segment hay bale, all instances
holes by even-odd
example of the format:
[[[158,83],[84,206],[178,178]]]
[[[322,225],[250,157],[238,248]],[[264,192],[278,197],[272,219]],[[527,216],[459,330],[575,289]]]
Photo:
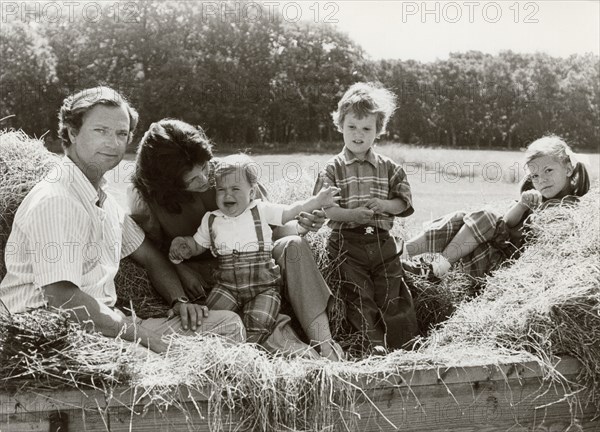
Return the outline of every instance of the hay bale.
[[[0,313],[0,378],[1,388],[10,391],[33,389],[44,389],[77,388],[83,389],[96,388],[102,389],[127,384],[131,376],[132,353],[133,345],[124,346],[115,340],[106,338],[99,334],[86,332],[77,324],[69,320],[66,313],[44,309],[38,309],[24,314],[12,314]]]
[[[4,252],[11,229],[15,214],[20,204],[29,191],[38,183],[59,160],[58,156],[48,151],[41,140],[31,139],[21,131],[5,131],[0,131],[0,176],[2,180],[0,187],[0,280],[5,276],[6,270],[4,260]]]
[[[153,287],[149,280],[146,270],[132,259],[128,257],[120,261],[119,270],[115,278],[115,284],[117,296],[117,302],[115,306],[128,315],[134,312],[136,316],[143,319],[161,317],[165,317],[170,307],[156,291]]]

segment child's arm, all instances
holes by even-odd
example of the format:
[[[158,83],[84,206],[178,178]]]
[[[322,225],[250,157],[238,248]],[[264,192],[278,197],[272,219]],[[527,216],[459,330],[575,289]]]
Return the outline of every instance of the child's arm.
[[[507,226],[511,228],[519,224],[522,219],[524,214],[531,209],[534,209],[540,205],[542,201],[542,196],[540,192],[534,189],[525,191],[521,194],[520,200],[511,207],[504,215],[503,219]]]
[[[295,218],[299,213],[304,212],[310,213],[314,210],[334,206],[340,198],[339,195],[340,189],[334,186],[328,186],[320,191],[317,195],[290,205],[285,208],[282,215],[282,224],[285,224]]]
[[[338,206],[334,206],[326,209],[325,210],[326,215],[329,219],[340,222],[352,222],[357,223],[363,225],[369,223],[372,219],[375,212],[367,207],[361,207],[350,209],[343,208]]]
[[[373,198],[369,199],[365,205],[368,208],[379,214],[388,213],[394,215],[398,215],[402,213],[408,209],[409,205],[405,200],[399,197],[386,200],[378,198]]]
[[[169,259],[175,263],[179,263],[184,260],[191,258],[192,256],[196,256],[202,253],[208,249],[200,245],[196,242],[192,236],[187,236],[185,237],[178,237],[174,238],[171,244],[169,252]]]

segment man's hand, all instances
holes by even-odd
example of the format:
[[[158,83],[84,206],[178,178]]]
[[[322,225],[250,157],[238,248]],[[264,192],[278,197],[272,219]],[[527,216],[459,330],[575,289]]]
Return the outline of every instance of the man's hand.
[[[189,328],[194,331],[201,325],[204,318],[208,316],[209,311],[207,306],[200,305],[192,303],[183,303],[179,302],[174,305],[174,307],[168,311],[167,316],[168,319],[173,319],[176,315],[180,315],[182,327],[185,331]]]
[[[366,207],[357,207],[359,208],[352,209],[353,219],[352,221],[362,225],[369,223],[372,219],[374,214],[373,210]]]

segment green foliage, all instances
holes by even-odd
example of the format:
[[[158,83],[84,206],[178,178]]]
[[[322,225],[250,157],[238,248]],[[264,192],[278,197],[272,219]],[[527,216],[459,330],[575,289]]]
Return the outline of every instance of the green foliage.
[[[73,20],[3,23],[0,35],[0,51],[3,60],[0,72],[0,118],[14,113],[16,117],[3,123],[36,135],[55,130],[55,115],[63,97],[75,90],[104,83],[126,93],[141,114],[140,131],[163,117],[175,117],[203,127],[211,138],[223,148],[245,145],[276,151],[293,143],[315,143],[311,150],[320,150],[341,139],[329,118],[343,92],[355,81],[376,80],[397,93],[401,105],[389,125],[387,137],[407,143],[480,148],[517,148],[546,133],[562,134],[576,148],[597,148],[600,137],[599,57],[590,54],[558,59],[542,53],[522,54],[506,51],[494,56],[474,51],[450,54],[449,59],[426,63],[409,60],[371,61],[350,36],[329,25],[305,21],[287,22],[279,15],[264,13],[250,18],[240,12],[248,2],[219,2],[217,13],[209,13],[205,5],[192,2],[160,2],[141,0],[121,4],[120,9],[111,2],[104,3],[100,20],[75,12]]]

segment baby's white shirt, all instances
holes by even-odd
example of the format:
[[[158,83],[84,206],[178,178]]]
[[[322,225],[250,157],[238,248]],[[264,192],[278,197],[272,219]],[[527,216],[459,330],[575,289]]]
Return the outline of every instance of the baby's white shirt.
[[[286,205],[267,202],[257,199],[252,201],[243,213],[235,217],[229,217],[220,210],[205,213],[199,228],[193,237],[201,247],[210,248],[209,218],[211,214],[215,215],[212,229],[215,235],[214,244],[216,248],[217,255],[229,255],[235,250],[239,252],[254,252],[259,250],[258,240],[251,211],[252,207],[257,207],[260,215],[265,251],[271,251],[273,247],[272,231],[269,225],[281,226],[283,214]]]

